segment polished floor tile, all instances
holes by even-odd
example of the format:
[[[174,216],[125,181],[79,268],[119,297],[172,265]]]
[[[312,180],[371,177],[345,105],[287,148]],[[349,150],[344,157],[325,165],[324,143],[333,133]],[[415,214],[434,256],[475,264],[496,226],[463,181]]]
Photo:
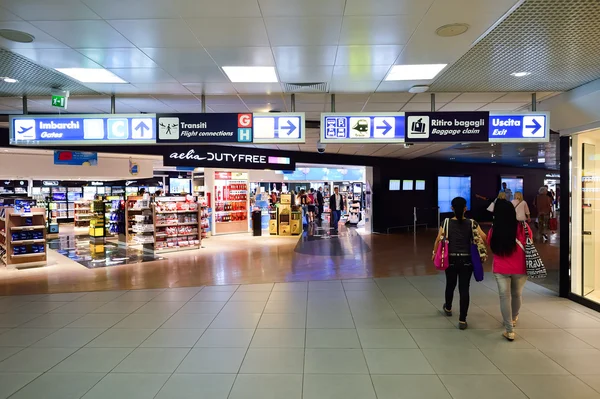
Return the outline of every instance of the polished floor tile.
[[[251,348],[248,351],[243,362],[240,373],[245,374],[300,374],[303,372],[304,360],[304,349],[286,348]]]
[[[573,376],[539,375],[507,375],[517,387],[526,394],[529,399],[562,399],[566,398],[589,399],[600,399],[600,394],[591,388],[580,380]]]
[[[45,372],[72,354],[77,349],[73,348],[26,348],[0,362],[0,372]]]
[[[553,360],[538,350],[534,349],[502,349],[490,350],[482,349],[486,355],[503,373],[507,374],[522,375],[520,374],[531,375],[555,375],[568,374],[568,372]]]
[[[369,374],[363,351],[356,349],[306,349],[305,373],[316,374]]]
[[[358,329],[358,334],[363,348],[374,349],[380,348],[397,349],[409,349],[418,347],[408,330],[404,329]]]
[[[239,348],[193,348],[187,355],[177,369],[177,373],[234,374],[238,373],[247,349]]]
[[[415,374],[420,375],[435,374],[433,369],[421,351],[417,349],[365,349],[364,352],[370,374]]]
[[[19,327],[7,331],[0,335],[0,347],[6,346],[15,347],[27,347],[54,333],[58,329],[40,328],[23,328]]]
[[[600,350],[596,349],[569,349],[558,346],[553,350],[543,350],[544,354],[549,357],[572,374],[577,375],[596,375],[600,380]]]
[[[39,377],[14,394],[11,398],[18,399],[44,398],[53,399],[79,399],[104,377],[106,373],[47,373]]]
[[[34,343],[32,347],[61,348],[78,348],[85,345],[104,332],[107,329],[101,328],[63,328]]]
[[[250,347],[255,348],[305,348],[305,341],[306,329],[257,329],[252,340]]]
[[[368,375],[334,375],[312,374],[306,374],[304,378],[303,389],[303,399],[330,399],[376,399],[375,393],[371,379]]]
[[[209,329],[205,331],[195,345],[197,347],[220,348],[248,348],[253,337],[255,330],[253,329],[218,329]]]
[[[88,373],[92,372],[103,373],[108,373],[132,352],[133,348],[82,348],[51,369],[49,373]]]
[[[156,373],[148,374],[126,373],[111,373],[107,375],[82,397],[85,399],[104,399],[108,398],[123,399],[144,399],[153,398],[163,386],[170,376],[170,374],[164,374]]]
[[[446,388],[455,398],[468,399],[477,399],[481,398],[492,399],[503,399],[507,398],[516,399],[528,399],[523,393],[510,379],[503,375],[441,375],[440,378]]]
[[[157,330],[142,343],[139,347],[168,348],[190,348],[194,346],[205,330],[203,329],[172,329],[162,328]]]
[[[361,349],[361,344],[357,331],[353,329],[306,329],[306,348],[322,348]]]
[[[158,399],[228,399],[229,394],[236,378],[236,374],[214,374],[210,375],[194,374],[172,374],[155,398]]]
[[[114,372],[135,373],[173,373],[189,352],[189,348],[137,348],[130,354],[113,370]]]
[[[434,375],[373,375],[372,379],[378,399],[452,399],[447,390],[441,382],[438,376]]]
[[[113,328],[104,332],[86,345],[88,347],[94,347],[117,348],[121,347],[128,348],[134,348],[138,346],[156,330],[152,329],[123,329]]]
[[[302,374],[240,374],[236,379],[230,395],[228,399],[278,399],[282,398],[291,399],[302,399],[302,388],[303,378]]]
[[[500,374],[500,370],[482,353],[477,349],[465,349],[461,348],[443,349],[423,349],[422,351],[425,356],[437,374]]]

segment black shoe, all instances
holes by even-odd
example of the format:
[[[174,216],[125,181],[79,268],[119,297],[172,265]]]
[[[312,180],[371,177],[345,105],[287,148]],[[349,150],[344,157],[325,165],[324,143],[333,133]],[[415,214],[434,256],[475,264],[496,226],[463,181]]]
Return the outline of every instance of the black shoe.
[[[466,330],[468,327],[468,325],[466,321],[464,322],[460,321],[458,326],[460,330]]]
[[[452,311],[449,309],[447,309],[445,303],[443,306],[443,311],[446,316],[451,317],[452,315]]]

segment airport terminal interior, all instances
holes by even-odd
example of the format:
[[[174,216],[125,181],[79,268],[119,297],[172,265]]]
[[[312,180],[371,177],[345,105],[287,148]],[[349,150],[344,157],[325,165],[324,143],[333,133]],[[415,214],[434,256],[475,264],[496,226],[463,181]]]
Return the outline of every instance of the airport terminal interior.
[[[600,399],[600,211],[600,58],[600,2],[589,0],[0,0],[0,399],[495,399]]]

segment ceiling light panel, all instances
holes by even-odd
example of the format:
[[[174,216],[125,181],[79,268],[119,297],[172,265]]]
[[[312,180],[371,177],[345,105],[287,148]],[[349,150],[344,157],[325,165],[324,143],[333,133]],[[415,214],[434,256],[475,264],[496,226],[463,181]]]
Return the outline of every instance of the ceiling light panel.
[[[274,67],[254,67],[232,66],[224,66],[222,68],[232,83],[274,83],[279,81]]]
[[[57,71],[62,73],[70,77],[83,83],[127,83],[127,82],[108,70],[100,68],[56,68]]]
[[[447,64],[424,64],[420,65],[394,65],[385,80],[387,81],[410,80],[430,80],[435,78]]]

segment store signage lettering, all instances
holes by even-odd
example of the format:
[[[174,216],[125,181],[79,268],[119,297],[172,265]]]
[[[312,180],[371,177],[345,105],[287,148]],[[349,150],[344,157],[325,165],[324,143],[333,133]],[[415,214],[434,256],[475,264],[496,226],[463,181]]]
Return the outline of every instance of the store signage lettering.
[[[10,144],[15,145],[35,146],[60,145],[86,145],[142,144],[155,142],[156,138],[155,125],[155,118],[153,114],[135,115],[110,115],[101,114],[97,115],[37,115],[11,116],[9,125],[10,135]]]
[[[283,143],[305,143],[305,114],[300,112],[298,113],[253,113],[254,143],[272,144]]]
[[[159,114],[156,118],[157,142],[162,143],[203,143],[218,142],[251,143],[253,138],[253,123],[252,114],[248,113],[239,114],[235,113],[198,113],[194,114]]]
[[[424,112],[422,113],[406,113],[406,142],[475,142],[488,141],[489,112]]]
[[[104,184],[104,182],[94,181],[93,180],[90,184],[93,186],[103,186]]]
[[[168,152],[163,155],[163,164],[166,166],[189,167],[227,167],[245,169],[293,170],[296,164],[288,157],[271,156],[260,150],[239,148],[240,153],[233,150],[228,150],[222,151],[209,149],[205,150],[199,149],[189,148],[182,151],[179,150],[173,151],[173,148]]]
[[[53,186],[57,186],[59,185],[59,181],[42,181],[42,185],[45,186],[49,186],[47,187]]]

